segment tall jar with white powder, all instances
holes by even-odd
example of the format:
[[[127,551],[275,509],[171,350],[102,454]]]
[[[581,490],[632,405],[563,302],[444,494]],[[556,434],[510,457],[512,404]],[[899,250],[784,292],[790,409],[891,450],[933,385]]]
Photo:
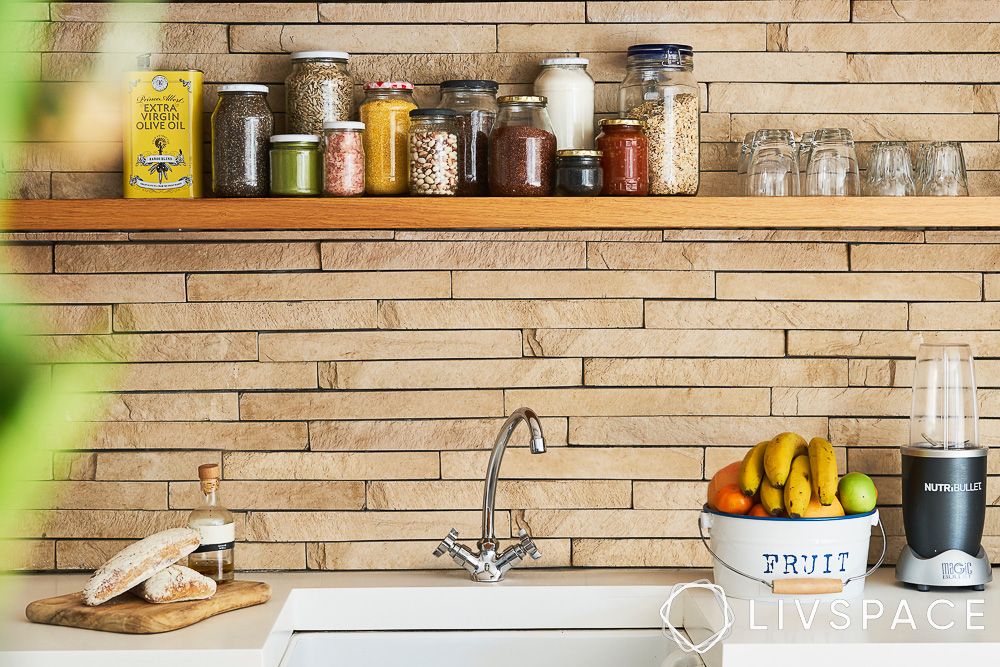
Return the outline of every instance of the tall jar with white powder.
[[[549,58],[541,61],[542,70],[534,82],[534,94],[548,98],[547,108],[556,137],[558,150],[571,149],[592,149],[594,140],[594,82],[586,70],[589,60],[585,58],[566,57],[568,58]]]

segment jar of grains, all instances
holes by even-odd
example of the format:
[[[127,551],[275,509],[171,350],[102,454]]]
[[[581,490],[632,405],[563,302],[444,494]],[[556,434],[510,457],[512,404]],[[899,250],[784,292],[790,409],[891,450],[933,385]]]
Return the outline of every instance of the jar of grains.
[[[537,96],[503,96],[498,99],[499,111],[489,142],[489,177],[491,194],[499,196],[546,196],[552,194],[556,145],[556,141],[546,109],[546,98]]]
[[[266,197],[269,191],[268,154],[269,138],[273,132],[273,115],[266,99],[268,87],[263,85],[245,84],[228,84],[218,87],[219,98],[211,118],[211,152],[212,188],[215,195],[221,197]]]
[[[619,109],[621,118],[636,118],[643,121],[648,141],[650,182],[650,193],[656,195],[696,195],[699,186],[700,100],[698,84],[693,75],[693,53],[690,46],[675,44],[647,44],[628,47],[627,74],[619,89]]]
[[[625,195],[647,195],[649,187],[648,154],[648,142],[639,119],[604,119],[600,123],[601,131],[596,140],[596,147],[604,154],[601,160],[603,171],[604,185],[601,194],[614,196]]]
[[[593,147],[594,137],[594,107],[595,85],[593,80],[586,70],[589,60],[585,58],[548,58],[541,61],[542,70],[534,81],[534,93],[547,98],[547,110],[557,138],[557,150],[572,149],[589,149]]]
[[[271,136],[270,163],[270,188],[272,196],[315,196],[321,193],[321,160],[320,137],[316,135],[300,134],[284,134]]]
[[[365,186],[365,159],[363,140],[364,123],[353,121],[329,121],[324,124],[323,168],[323,195],[339,197],[359,196],[364,194]]]
[[[360,120],[365,123],[364,144],[366,159],[366,193],[374,195],[394,195],[405,194],[408,190],[408,150],[409,112],[417,107],[413,99],[413,84],[401,81],[371,82],[364,85],[365,99],[360,108]]]
[[[498,82],[486,80],[449,80],[441,84],[441,107],[452,109],[457,113],[456,121],[459,142],[460,166],[458,196],[486,196],[489,192],[488,176],[489,162],[488,155],[489,135],[493,127],[497,112],[496,93],[499,87]]]
[[[409,148],[409,192],[414,195],[456,195],[459,187],[459,146],[456,112],[450,109],[430,108],[410,111]]]
[[[288,132],[321,135],[324,121],[348,120],[352,117],[353,99],[353,81],[348,68],[349,53],[334,51],[301,51],[291,53],[292,71],[285,81],[286,91],[286,123]]]
[[[579,149],[558,150],[556,161],[556,195],[567,196],[598,196],[601,192],[603,183],[601,161],[602,151]]]

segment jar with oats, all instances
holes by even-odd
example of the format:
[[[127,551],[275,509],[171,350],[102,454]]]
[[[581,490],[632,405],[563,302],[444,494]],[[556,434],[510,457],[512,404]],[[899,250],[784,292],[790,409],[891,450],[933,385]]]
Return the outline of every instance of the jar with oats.
[[[329,121],[351,120],[353,105],[353,81],[348,68],[349,53],[336,51],[301,51],[291,53],[292,71],[285,81],[286,91],[286,124],[288,133],[322,135],[323,123]]]
[[[408,193],[408,136],[410,124],[409,113],[417,107],[413,99],[413,84],[402,81],[367,82],[364,86],[365,98],[359,112],[361,122],[365,123],[364,144],[366,163],[366,193],[372,195],[399,195]]]
[[[690,46],[678,44],[644,44],[629,46],[626,76],[619,89],[619,111],[622,118],[639,118],[643,123],[648,141],[649,161],[650,195],[696,195],[699,185],[700,117],[700,91],[693,73],[693,52]]]

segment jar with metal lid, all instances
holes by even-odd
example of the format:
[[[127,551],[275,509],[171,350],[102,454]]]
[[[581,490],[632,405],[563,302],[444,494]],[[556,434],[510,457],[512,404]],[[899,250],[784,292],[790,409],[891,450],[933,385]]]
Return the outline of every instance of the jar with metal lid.
[[[348,67],[349,53],[336,51],[300,51],[291,53],[292,71],[285,81],[286,91],[286,123],[288,132],[320,135],[323,130],[323,123],[328,121],[351,120],[353,105],[353,81]]]
[[[323,159],[323,194],[327,196],[342,197],[359,196],[364,194],[365,186],[365,158],[363,142],[364,123],[353,121],[329,121],[324,124]]]
[[[498,196],[546,196],[552,194],[556,145],[556,140],[546,109],[546,99],[539,96],[504,96],[499,98],[499,112],[490,138],[489,149],[490,156],[489,177],[491,194]]]
[[[320,147],[320,137],[316,135],[300,134],[283,134],[270,137],[270,188],[272,196],[315,196],[321,194],[321,169],[322,157]]]
[[[604,153],[601,159],[604,183],[601,194],[614,196],[633,195],[647,195],[649,188],[648,153],[648,142],[642,127],[642,121],[635,119],[613,119],[603,119],[600,123],[601,131],[596,140],[597,149]]]
[[[486,196],[489,192],[488,160],[489,136],[494,124],[498,109],[496,95],[499,86],[498,82],[487,80],[449,80],[441,83],[441,107],[454,110],[457,114],[455,119],[458,131],[460,166],[458,196]]]
[[[545,58],[541,62],[542,69],[534,82],[534,93],[547,98],[547,108],[557,141],[557,150],[593,148],[594,136],[594,107],[595,85],[586,68],[589,62],[586,58]]]
[[[603,184],[601,160],[602,152],[598,150],[571,149],[558,151],[556,161],[556,195],[565,196],[596,196],[601,193]]]
[[[413,195],[456,195],[459,187],[459,142],[456,121],[457,113],[450,109],[431,108],[412,110],[409,114],[410,119],[409,140],[409,192]]]
[[[619,110],[621,118],[636,118],[643,121],[648,141],[649,159],[650,193],[656,195],[696,195],[699,183],[700,117],[700,90],[693,74],[693,52],[690,46],[677,44],[643,44],[629,47],[626,77],[619,87]]]
[[[212,187],[215,195],[221,197],[267,197],[269,190],[268,148],[269,139],[273,132],[273,115],[267,101],[268,87],[264,85],[248,84],[229,84],[218,87],[219,98],[211,117]]]
[[[366,158],[366,193],[374,195],[397,195],[406,194],[408,190],[408,150],[409,112],[417,107],[413,99],[413,84],[402,81],[367,82],[364,86],[365,99],[359,110],[360,120],[365,123],[364,143]]]

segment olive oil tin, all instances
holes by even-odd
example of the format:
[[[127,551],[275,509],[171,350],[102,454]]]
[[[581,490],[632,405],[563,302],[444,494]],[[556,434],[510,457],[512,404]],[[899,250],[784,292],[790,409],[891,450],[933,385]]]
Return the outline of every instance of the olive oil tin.
[[[203,73],[197,70],[165,71],[138,70],[127,73],[125,83],[123,190],[125,198],[198,198],[202,193],[204,174],[202,159],[202,95]]]

